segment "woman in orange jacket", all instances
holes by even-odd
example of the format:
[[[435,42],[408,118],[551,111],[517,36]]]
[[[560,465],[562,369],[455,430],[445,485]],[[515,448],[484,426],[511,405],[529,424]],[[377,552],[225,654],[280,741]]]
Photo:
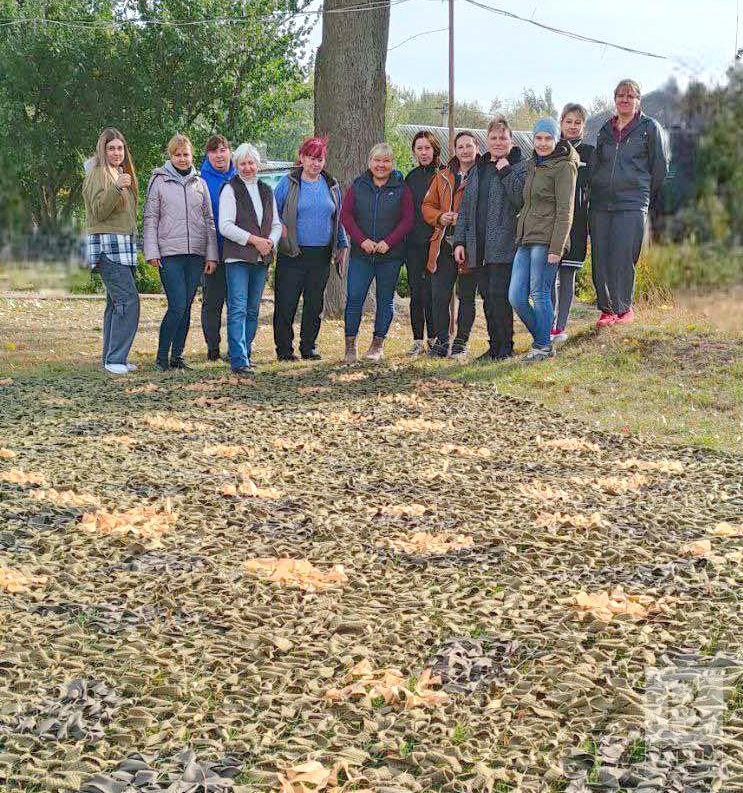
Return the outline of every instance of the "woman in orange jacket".
[[[455,154],[445,168],[435,175],[422,204],[422,214],[425,221],[435,229],[430,241],[427,269],[431,275],[433,323],[436,335],[436,342],[429,352],[432,357],[448,357],[450,344],[449,329],[450,323],[449,308],[458,272],[453,255],[451,240],[469,171],[476,162],[479,155],[478,148],[474,135],[468,131],[460,131],[455,138]]]

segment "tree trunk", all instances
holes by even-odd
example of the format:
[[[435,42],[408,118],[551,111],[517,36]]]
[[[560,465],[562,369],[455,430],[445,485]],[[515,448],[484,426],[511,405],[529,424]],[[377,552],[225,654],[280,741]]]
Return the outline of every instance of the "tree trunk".
[[[324,4],[322,42],[318,50],[315,65],[315,129],[317,134],[329,136],[327,168],[344,190],[354,178],[366,168],[370,147],[384,139],[384,123],[386,92],[386,57],[388,42],[390,7],[388,2],[378,8],[354,11],[355,7],[367,8],[372,4],[354,0],[328,0]],[[345,299],[345,278],[340,278],[333,268],[325,293],[325,316],[338,318],[342,315]]]

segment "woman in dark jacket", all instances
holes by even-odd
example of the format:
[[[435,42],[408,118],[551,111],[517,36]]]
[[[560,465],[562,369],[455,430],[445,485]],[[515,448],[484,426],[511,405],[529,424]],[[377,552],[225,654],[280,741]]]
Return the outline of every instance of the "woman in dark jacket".
[[[555,355],[550,339],[553,311],[550,293],[559,263],[568,249],[576,185],[578,155],[568,142],[560,139],[560,127],[554,118],[542,118],[534,126],[534,155],[528,163],[523,195],[524,203],[518,217],[516,240],[519,246],[514,259],[508,299],[533,337],[532,348],[523,359],[527,362],[541,361]]]
[[[587,255],[588,237],[588,202],[589,198],[588,181],[588,169],[594,149],[592,145],[582,142],[588,112],[581,104],[569,103],[563,109],[560,120],[562,138],[570,143],[576,151],[579,158],[573,217],[570,238],[570,248],[559,265],[557,279],[552,291],[552,300],[555,314],[551,339],[553,344],[562,344],[569,338],[566,330],[569,314],[574,296],[576,274],[583,266]]]
[[[303,300],[299,352],[303,359],[317,360],[321,357],[315,346],[321,323],[324,293],[331,265],[334,260],[343,267],[348,250],[348,241],[340,220],[341,194],[337,181],[324,170],[327,151],[327,141],[323,138],[309,138],[299,148],[299,166],[281,179],[276,188],[275,194],[277,206],[283,225],[275,273],[275,295],[273,323],[276,352],[279,360],[297,361],[293,346],[294,335],[293,326],[300,296]]]
[[[431,280],[426,267],[430,242],[433,230],[426,222],[422,214],[422,204],[432,180],[440,166],[441,146],[430,131],[420,131],[413,137],[412,152],[419,165],[409,172],[405,180],[412,193],[415,212],[415,219],[413,227],[407,239],[406,250],[406,263],[410,296],[410,316],[414,342],[408,354],[412,356],[420,355],[426,352],[424,333],[426,331],[429,344],[433,344],[435,337],[435,331],[432,312],[432,289]]]
[[[404,255],[405,238],[414,223],[414,211],[412,195],[400,172],[394,169],[394,153],[387,143],[378,143],[369,151],[369,168],[354,181],[347,191],[343,201],[341,220],[351,239],[351,252],[348,268],[345,328],[346,345],[344,363],[354,363],[357,358],[356,339],[361,321],[362,311],[372,280],[376,281],[376,313],[373,339],[365,358],[378,362],[383,356],[384,341],[393,317],[395,289]]]
[[[636,264],[640,255],[649,205],[659,192],[668,170],[669,156],[667,138],[657,121],[641,113],[641,88],[634,80],[622,80],[616,87],[614,95],[617,114],[604,124],[599,133],[590,171],[591,204],[590,209],[590,226],[593,282],[596,290],[598,307],[601,312],[596,328],[629,323],[635,318],[632,305]]]
[[[522,196],[526,166],[520,150],[513,142],[511,130],[505,118],[497,115],[489,124],[487,136],[488,150],[469,174],[452,241],[454,257],[459,269],[458,290],[460,305],[456,336],[452,345],[451,358],[466,359],[466,348],[475,316],[475,290],[482,294],[489,337],[489,349],[478,359],[485,361],[505,359],[513,355],[513,314],[508,295],[512,264],[516,248],[515,240],[516,218],[523,201]]]

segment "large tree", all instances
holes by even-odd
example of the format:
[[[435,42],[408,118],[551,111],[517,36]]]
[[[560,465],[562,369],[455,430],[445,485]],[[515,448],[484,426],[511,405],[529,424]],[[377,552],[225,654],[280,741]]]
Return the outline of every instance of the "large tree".
[[[317,133],[329,136],[328,168],[344,188],[365,168],[371,145],[384,139],[386,80],[386,57],[388,42],[390,10],[389,0],[328,0],[324,3],[322,40],[315,63],[315,128]],[[340,316],[345,298],[345,281],[332,272],[325,296],[325,311],[328,316]]]

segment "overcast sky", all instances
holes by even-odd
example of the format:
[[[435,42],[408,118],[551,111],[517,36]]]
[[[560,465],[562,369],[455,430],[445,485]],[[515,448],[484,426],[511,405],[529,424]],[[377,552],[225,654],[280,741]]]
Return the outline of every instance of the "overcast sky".
[[[455,93],[457,99],[479,101],[486,110],[495,96],[507,101],[519,96],[525,86],[541,92],[546,85],[552,85],[557,107],[570,100],[588,103],[597,96],[610,96],[616,81],[627,76],[637,79],[645,92],[654,89],[674,75],[683,85],[690,76],[702,78],[709,82],[720,81],[734,56],[737,0],[622,0],[613,3],[600,0],[481,0],[486,3],[550,25],[630,47],[668,56],[671,60],[659,60],[569,39],[477,8],[462,0],[456,0],[455,13]],[[438,32],[418,38],[388,52],[387,69],[393,83],[417,89],[446,89],[448,78],[447,32]],[[439,0],[405,0],[391,9],[390,48],[419,32],[447,26],[448,4]],[[319,44],[321,28],[319,23],[313,32],[313,40]]]

